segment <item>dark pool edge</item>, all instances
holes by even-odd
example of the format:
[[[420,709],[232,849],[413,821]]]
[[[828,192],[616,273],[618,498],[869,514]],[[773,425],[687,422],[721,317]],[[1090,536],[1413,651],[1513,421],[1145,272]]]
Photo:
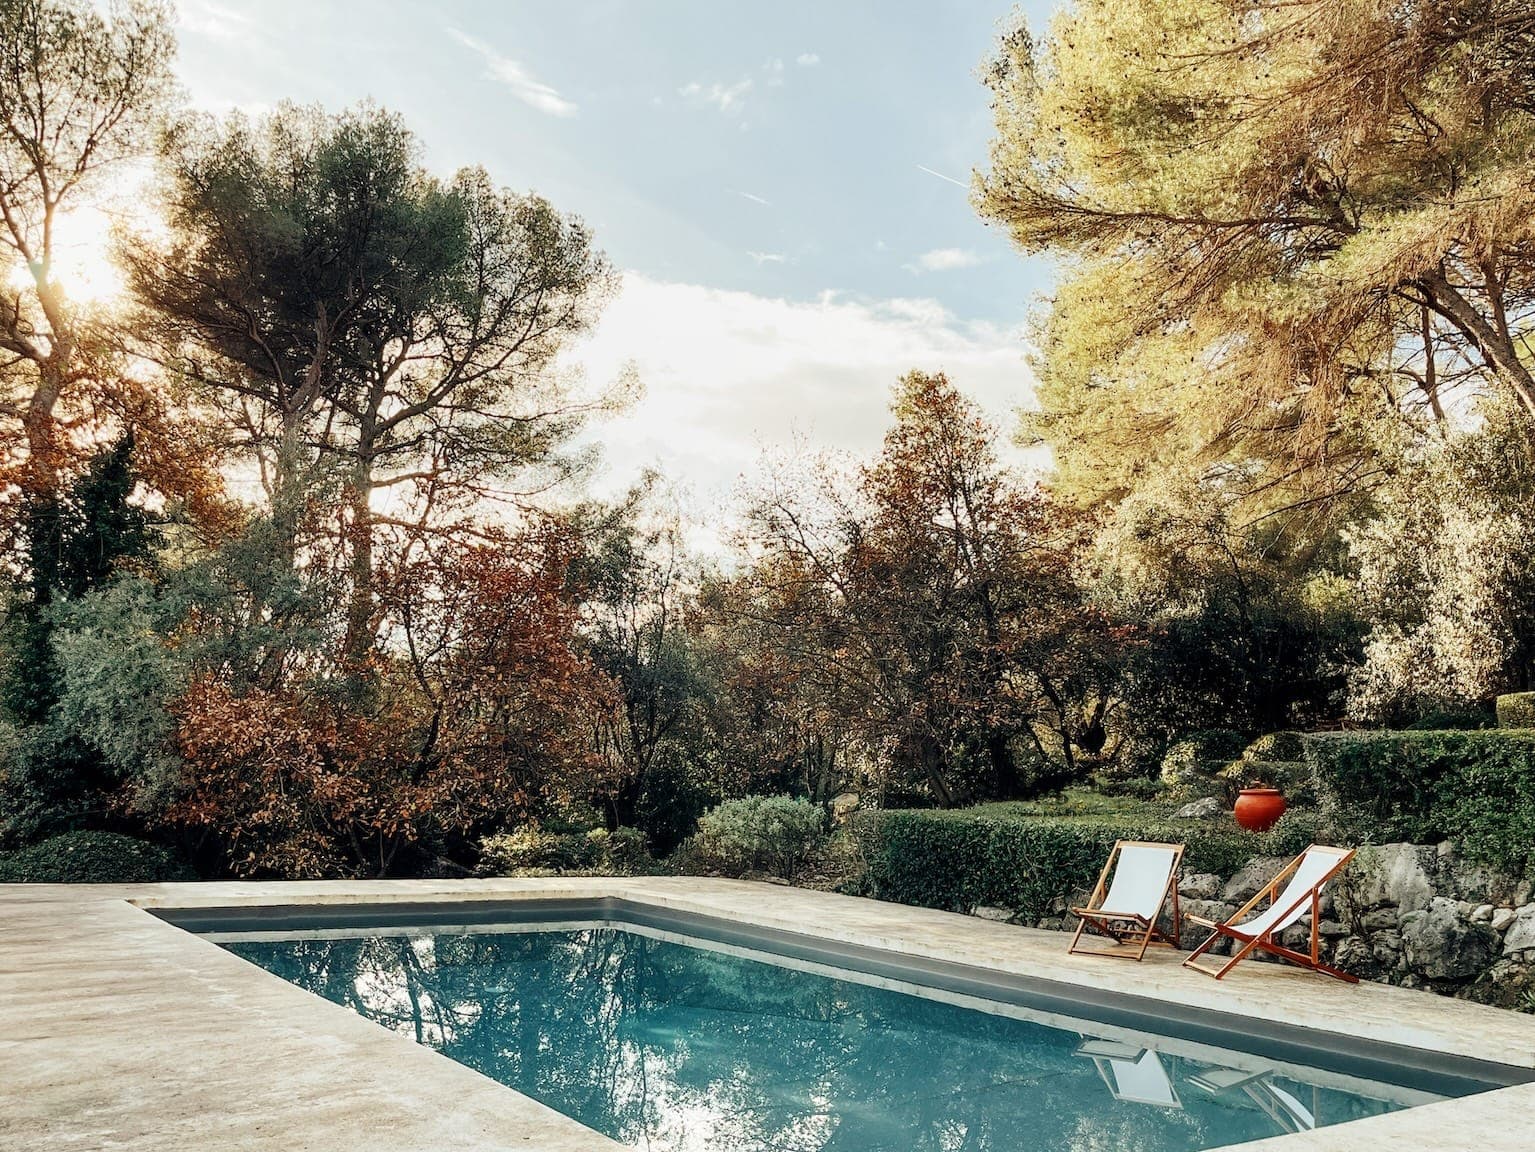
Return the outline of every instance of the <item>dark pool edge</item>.
[[[1062,981],[1047,979],[755,925],[609,896],[582,898],[284,905],[212,908],[152,908],[145,911],[193,933],[429,927],[446,924],[520,924],[577,919],[662,930],[973,997],[1244,1052],[1276,1061],[1299,1064],[1446,1096],[1459,1096],[1535,1081],[1535,1069],[1293,1025]]]

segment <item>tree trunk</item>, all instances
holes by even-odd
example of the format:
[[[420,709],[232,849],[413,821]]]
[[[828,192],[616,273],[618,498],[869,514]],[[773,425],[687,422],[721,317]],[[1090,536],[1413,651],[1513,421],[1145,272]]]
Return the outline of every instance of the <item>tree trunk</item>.
[[[343,653],[346,665],[355,671],[363,668],[372,652],[374,639],[373,521],[371,509],[372,476],[370,460],[364,455],[360,455],[345,493],[349,519],[346,534],[350,588]]]
[[[999,799],[1018,799],[1023,793],[1022,781],[1017,770],[1016,760],[1012,752],[1009,740],[1002,733],[990,733],[986,742],[988,757],[992,771],[994,791]]]

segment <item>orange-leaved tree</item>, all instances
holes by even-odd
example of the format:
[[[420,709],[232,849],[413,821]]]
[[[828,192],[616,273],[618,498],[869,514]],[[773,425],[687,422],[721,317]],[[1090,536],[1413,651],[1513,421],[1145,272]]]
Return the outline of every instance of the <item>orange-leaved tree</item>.
[[[477,835],[536,814],[546,804],[584,795],[592,788],[597,765],[582,738],[590,709],[608,707],[608,683],[582,656],[576,635],[576,606],[568,576],[576,542],[552,523],[514,536],[481,530],[457,542],[437,537],[390,588],[387,647],[376,657],[378,674],[364,693],[345,677],[314,677],[239,691],[209,676],[197,681],[178,703],[178,743],[184,766],[183,793],[166,813],[167,822],[207,833],[237,875],[385,876],[409,861],[417,869],[437,858],[464,861]]]

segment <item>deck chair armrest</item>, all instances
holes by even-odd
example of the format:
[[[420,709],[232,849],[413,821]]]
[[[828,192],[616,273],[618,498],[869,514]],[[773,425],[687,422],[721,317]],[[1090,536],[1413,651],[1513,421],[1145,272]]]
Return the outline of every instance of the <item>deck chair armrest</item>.
[[[1150,923],[1147,918],[1137,913],[1114,913],[1095,908],[1081,907],[1071,909],[1071,914],[1082,918],[1117,921],[1132,921],[1145,926]]]
[[[1212,929],[1220,929],[1223,924],[1192,913],[1185,913],[1183,918],[1185,922],[1188,922]]]

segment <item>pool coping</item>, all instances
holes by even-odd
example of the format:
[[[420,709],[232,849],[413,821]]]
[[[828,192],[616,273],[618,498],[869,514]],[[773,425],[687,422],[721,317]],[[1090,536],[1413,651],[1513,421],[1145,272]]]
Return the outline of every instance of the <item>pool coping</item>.
[[[386,1127],[394,1147],[617,1149],[620,1145],[503,1085],[249,965],[211,942],[149,914],[154,911],[342,905],[471,904],[477,901],[613,901],[678,916],[730,922],[760,933],[795,934],[935,966],[956,965],[1079,989],[1085,996],[1135,996],[1187,1014],[1203,1011],[1535,1070],[1535,1018],[1400,988],[1345,984],[1274,964],[1245,964],[1219,983],[1181,968],[1171,952],[1152,952],[1142,964],[1066,955],[1063,936],[935,911],[788,887],[712,879],[559,877],[470,881],[248,882],[107,886],[0,885],[0,1010],[12,1027],[0,1040],[0,1093],[18,1094],[19,1108],[0,1108],[0,1145],[21,1150],[107,1145],[117,1148],[364,1148]],[[1319,1130],[1240,1145],[1249,1152],[1341,1152],[1371,1143],[1391,1147],[1441,1146],[1447,1129],[1481,1152],[1525,1149],[1535,1083],[1526,1083]]]

